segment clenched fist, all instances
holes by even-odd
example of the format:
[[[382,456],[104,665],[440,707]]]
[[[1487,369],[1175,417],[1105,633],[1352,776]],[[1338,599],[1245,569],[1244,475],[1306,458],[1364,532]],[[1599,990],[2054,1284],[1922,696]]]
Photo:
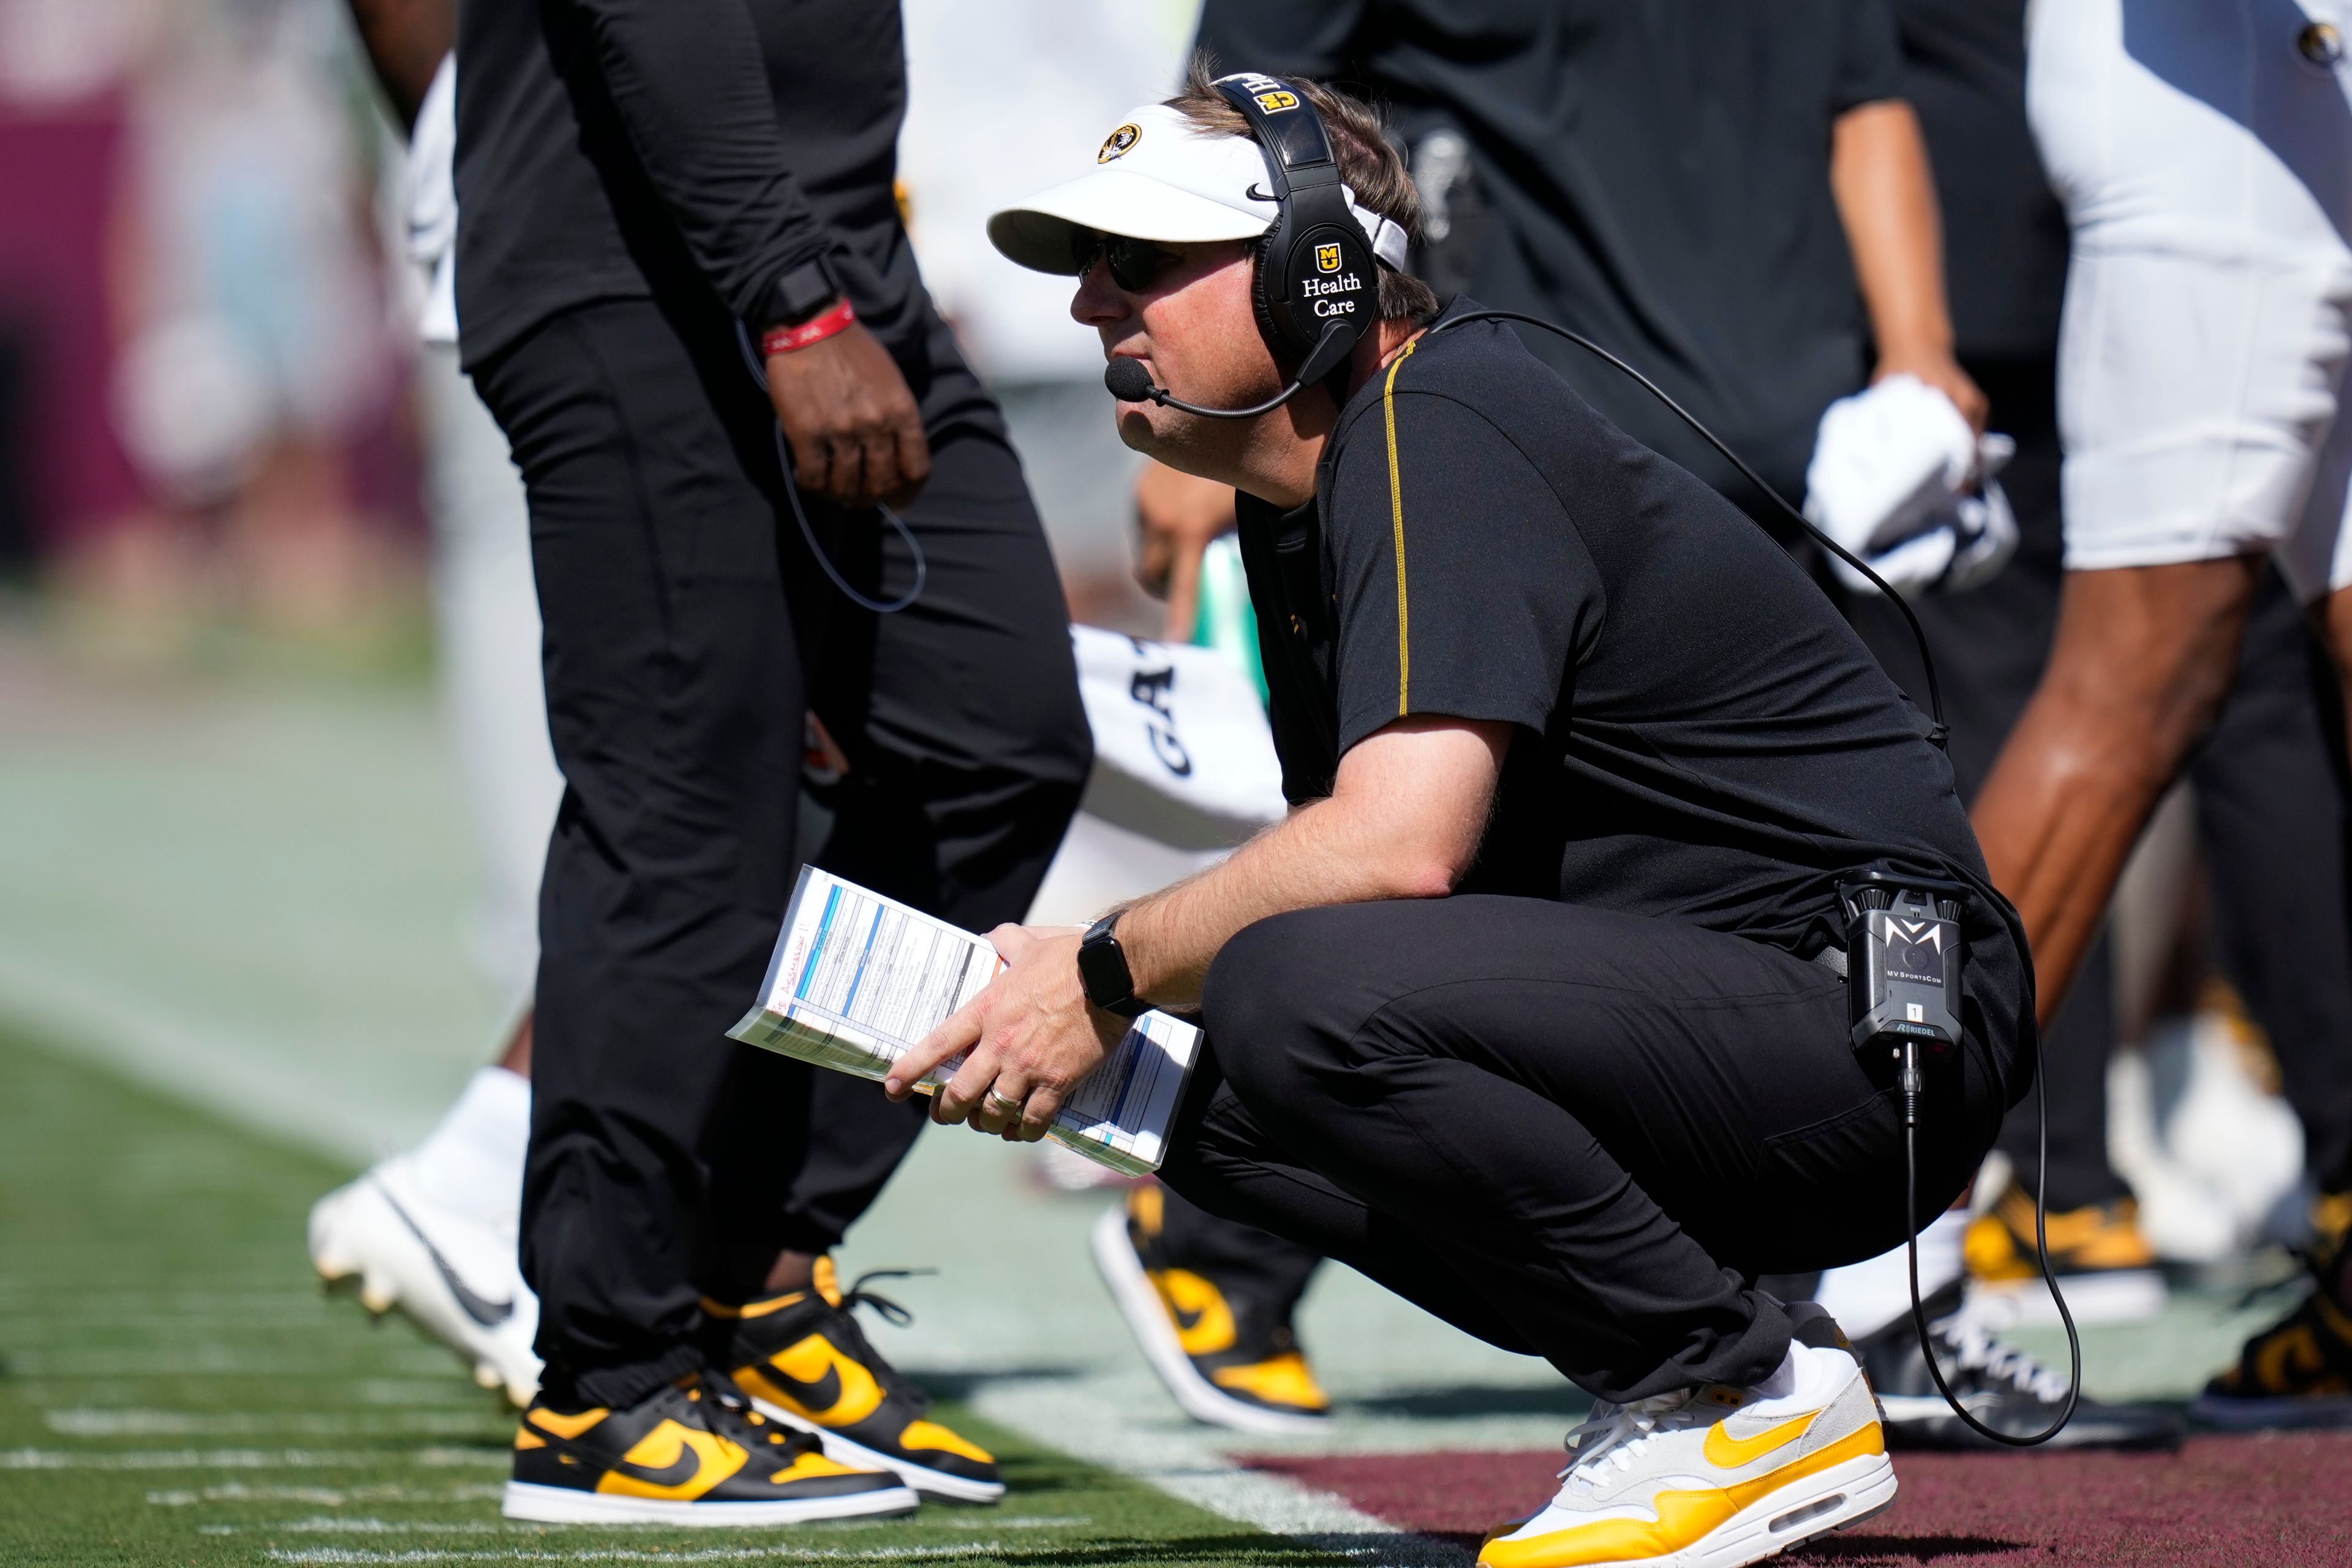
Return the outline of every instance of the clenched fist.
[[[918,406],[898,365],[863,324],[856,324],[805,348],[770,356],[765,363],[772,401],[793,453],[795,481],[803,488],[845,506],[903,505],[917,494],[929,474],[930,457]]]

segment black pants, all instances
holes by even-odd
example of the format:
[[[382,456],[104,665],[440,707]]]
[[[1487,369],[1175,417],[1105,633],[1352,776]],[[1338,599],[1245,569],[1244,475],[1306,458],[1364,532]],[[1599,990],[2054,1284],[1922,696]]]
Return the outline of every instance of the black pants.
[[[2307,1167],[2326,1192],[2352,1192],[2352,879],[2347,876],[2348,805],[2340,704],[2330,660],[2274,568],[2257,596],[2228,705],[2189,770],[2210,879],[2213,959],[2271,1040],[2281,1066],[2284,1091],[2305,1131]]]
[[[2325,659],[2275,571],[2257,595],[2237,677],[2216,730],[2190,763],[2201,839],[2211,868],[2217,960],[2274,1043],[2306,1137],[2313,1172],[2331,1191],[2352,1187],[2352,963],[2342,742],[2333,732],[2336,701]],[[1949,752],[1963,801],[1972,801],[2042,677],[2054,635],[2063,577],[2053,363],[1971,361],[1968,367],[1992,401],[1995,426],[2017,438],[2018,454],[2001,479],[2021,524],[2019,553],[1999,578],[1969,594],[1927,595],[1915,605],[1937,658],[1950,729]],[[2059,1210],[2102,1203],[2129,1192],[2108,1161],[2106,1072],[2117,1029],[2111,948],[2100,938],[2044,1039],[2049,1119],[2047,1202]],[[1925,692],[1915,644],[1895,610],[1880,600],[1845,597],[1848,615],[1891,674],[1913,694]],[[2035,1108],[2030,1098],[2012,1111],[2000,1141],[2030,1191],[2041,1181]]]
[[[732,1043],[723,1034],[753,1002],[792,883],[805,710],[818,712],[852,763],[820,860],[831,869],[972,929],[1022,917],[1075,807],[1091,755],[1055,574],[1017,463],[982,401],[942,399],[937,384],[917,386],[928,407],[961,405],[972,416],[934,428],[934,475],[906,517],[928,556],[929,584],[913,609],[883,617],[858,613],[825,584],[785,506],[769,410],[715,307],[622,300],[559,316],[477,373],[478,385],[508,434],[529,490],[552,741],[567,783],[543,881],[532,1135],[522,1218],[522,1266],[542,1305],[538,1347],[556,1377],[595,1402],[624,1405],[696,1363],[700,1295],[755,1289],[780,1247],[823,1251],[871,1202],[923,1124],[923,1105],[893,1106],[871,1085]],[[810,513],[847,574],[875,597],[909,581],[912,563],[881,522],[812,506]]]
[[[1750,1384],[1776,1368],[1789,1342],[1786,1314],[1748,1283],[1759,1272],[1818,1268],[1874,1255],[1908,1235],[1902,1200],[1899,1117],[1889,1083],[1864,1071],[1847,1042],[1845,984],[1826,970],[1761,945],[1685,925],[1538,900],[1467,896],[1307,910],[1257,923],[1230,942],[1211,970],[1205,997],[1210,1049],[1189,1089],[1162,1181],[1202,1207],[1338,1258],[1467,1331],[1516,1352],[1540,1354],[1594,1396],[1620,1401],[1712,1381]],[[1993,1138],[2005,1100],[1986,1041],[1973,1037],[1932,1079],[1920,1151],[1920,1222],[1957,1195]]]
[[[1287,1321],[1323,1260],[1323,1254],[1255,1226],[1226,1219],[1205,1210],[1173,1190],[1164,1191],[1159,1251],[1169,1264],[1210,1275],[1223,1289],[1246,1296],[1277,1321]]]

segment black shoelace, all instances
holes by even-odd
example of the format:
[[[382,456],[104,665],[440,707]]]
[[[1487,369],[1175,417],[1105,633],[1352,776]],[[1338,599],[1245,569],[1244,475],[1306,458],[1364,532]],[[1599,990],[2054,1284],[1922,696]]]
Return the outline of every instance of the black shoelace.
[[[914,1314],[896,1300],[865,1288],[872,1279],[920,1277],[937,1273],[931,1268],[871,1269],[856,1277],[841,1297],[835,1310],[835,1337],[852,1356],[872,1372],[887,1394],[910,1401],[918,1412],[929,1408],[929,1394],[909,1382],[871,1347],[853,1310],[865,1306],[894,1327],[908,1327],[914,1321]]]
[[[790,1462],[807,1453],[823,1451],[821,1441],[812,1435],[771,1420],[759,1412],[726,1373],[708,1367],[699,1374],[698,1386],[688,1394],[703,1411],[705,1422],[713,1434],[731,1440],[754,1455],[780,1456]]]

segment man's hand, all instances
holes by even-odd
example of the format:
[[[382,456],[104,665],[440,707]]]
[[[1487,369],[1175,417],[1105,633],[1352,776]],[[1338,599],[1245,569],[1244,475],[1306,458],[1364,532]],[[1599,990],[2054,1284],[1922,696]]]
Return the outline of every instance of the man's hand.
[[[1024,927],[1007,924],[990,932],[990,940],[1010,964],[984,990],[894,1064],[883,1086],[892,1099],[903,1100],[924,1075],[961,1053],[970,1053],[952,1079],[932,1101],[931,1119],[945,1125],[966,1121],[977,1131],[1019,1142],[1043,1138],[1070,1090],[1114,1048],[1128,1028],[1128,1021],[1093,1007],[1085,997],[1076,961],[1082,933],[1063,927]]]
[[[1228,486],[1185,473],[1155,461],[1149,463],[1137,480],[1136,499],[1139,534],[1138,580],[1146,591],[1167,600],[1163,636],[1170,641],[1190,641],[1196,617],[1202,560],[1209,544],[1235,527],[1234,491]]]
[[[929,476],[930,457],[918,406],[895,361],[862,324],[856,324],[805,348],[768,357],[767,373],[772,404],[793,452],[795,479],[803,488],[845,506],[902,505],[913,498]]]

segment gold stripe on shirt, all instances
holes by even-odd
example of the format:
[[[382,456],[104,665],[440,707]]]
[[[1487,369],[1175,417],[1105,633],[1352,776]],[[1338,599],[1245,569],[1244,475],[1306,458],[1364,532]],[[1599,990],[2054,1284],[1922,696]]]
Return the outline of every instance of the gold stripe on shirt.
[[[1400,677],[1398,714],[1401,718],[1409,714],[1410,667],[1409,624],[1406,550],[1392,392],[1403,361],[1411,356],[1418,343],[1418,337],[1407,345],[1391,363],[1384,384],[1383,402],[1391,501],[1395,563]]]

